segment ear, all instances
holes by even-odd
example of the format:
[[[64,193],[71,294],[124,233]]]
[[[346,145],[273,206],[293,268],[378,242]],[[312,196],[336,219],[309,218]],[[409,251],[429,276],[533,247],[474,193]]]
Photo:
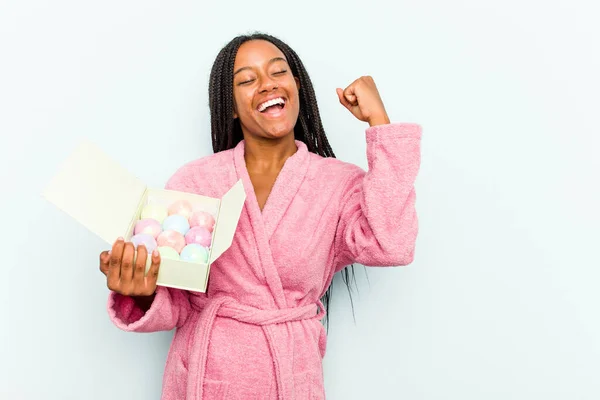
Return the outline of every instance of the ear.
[[[294,79],[296,83],[297,88],[299,91],[300,87],[300,82],[298,77],[294,77]]]
[[[237,109],[236,104],[234,99],[233,106],[233,118],[236,119],[238,118]]]

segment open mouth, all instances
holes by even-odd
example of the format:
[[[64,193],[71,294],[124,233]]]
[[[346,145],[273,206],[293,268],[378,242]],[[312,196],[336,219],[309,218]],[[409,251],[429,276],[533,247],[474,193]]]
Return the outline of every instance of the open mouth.
[[[285,108],[286,102],[282,97],[278,97],[267,101],[260,104],[257,109],[260,113],[271,114],[276,114]]]

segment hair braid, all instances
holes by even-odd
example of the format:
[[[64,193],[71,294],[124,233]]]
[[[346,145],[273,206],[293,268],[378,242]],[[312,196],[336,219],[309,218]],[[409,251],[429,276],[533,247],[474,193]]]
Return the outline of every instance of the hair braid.
[[[326,136],[322,123],[315,93],[312,82],[306,69],[296,52],[281,40],[270,35],[261,33],[255,33],[248,35],[242,35],[234,38],[220,50],[213,64],[209,81],[209,105],[211,117],[211,132],[213,151],[218,152],[234,148],[243,138],[241,127],[239,120],[234,118],[233,75],[233,69],[236,55],[239,48],[243,43],[252,40],[265,40],[270,42],[280,49],[286,58],[293,74],[300,81],[299,96],[299,112],[298,121],[294,129],[294,135],[296,139],[305,143],[309,151],[325,157],[336,157]],[[354,264],[341,270],[341,276],[349,291],[352,303],[351,281],[355,280]],[[326,309],[329,309],[333,285],[330,285],[322,299]],[[328,327],[329,321],[328,315],[326,321]]]

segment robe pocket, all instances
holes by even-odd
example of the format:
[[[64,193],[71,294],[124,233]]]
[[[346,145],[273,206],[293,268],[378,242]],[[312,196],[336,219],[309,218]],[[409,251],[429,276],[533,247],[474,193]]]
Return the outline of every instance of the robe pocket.
[[[229,387],[229,383],[223,381],[209,380],[205,379],[203,389],[203,397],[207,399],[216,400],[226,400],[227,398]]]
[[[174,383],[172,391],[175,395],[174,399],[181,400],[186,399],[187,393],[188,376],[189,372],[185,364],[181,358],[177,356],[173,372],[172,382]],[[226,400],[229,388],[229,383],[220,381],[205,379],[203,387],[203,397],[207,399],[216,400]]]
[[[319,324],[320,327],[319,332],[318,346],[321,357],[321,359],[323,359],[326,353],[327,341],[327,336],[326,331],[323,325]]]
[[[188,370],[185,364],[179,355],[175,354],[167,358],[167,364],[163,381],[162,398],[169,400],[176,400],[185,399],[187,391],[188,374]]]
[[[187,394],[188,370],[180,357],[175,357],[175,365],[172,372],[173,376],[172,376],[171,380],[174,384],[172,388],[171,388],[174,393],[176,393],[175,399],[185,399]]]
[[[314,371],[308,371],[300,373],[294,375],[294,400],[325,400],[323,382],[319,378],[319,374]]]

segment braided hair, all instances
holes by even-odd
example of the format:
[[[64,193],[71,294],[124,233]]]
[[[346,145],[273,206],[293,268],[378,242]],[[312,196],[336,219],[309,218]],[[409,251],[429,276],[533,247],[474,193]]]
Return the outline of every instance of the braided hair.
[[[293,76],[299,79],[299,115],[294,130],[295,139],[305,143],[309,151],[324,157],[335,157],[334,153],[326,136],[322,123],[316,98],[311,80],[302,62],[295,51],[278,38],[262,33],[255,33],[247,35],[241,35],[234,38],[220,50],[215,60],[210,74],[209,85],[209,105],[211,117],[211,133],[213,152],[218,152],[234,148],[243,138],[242,130],[239,119],[234,119],[233,76],[234,61],[239,48],[243,43],[253,40],[265,40],[276,46],[284,55],[292,72]],[[348,288],[351,296],[350,281],[355,280],[354,266],[352,265],[341,270],[342,279]],[[333,285],[330,285],[322,299],[326,309],[329,309]],[[328,325],[328,313],[326,319]]]

